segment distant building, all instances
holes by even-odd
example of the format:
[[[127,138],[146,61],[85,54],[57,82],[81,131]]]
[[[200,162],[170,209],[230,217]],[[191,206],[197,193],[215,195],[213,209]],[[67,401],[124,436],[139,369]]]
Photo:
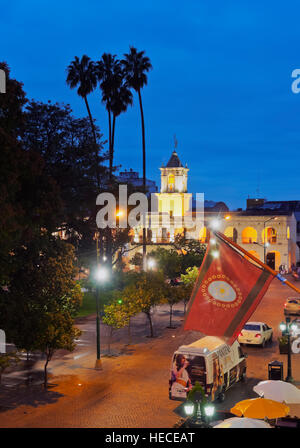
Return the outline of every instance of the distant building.
[[[143,177],[139,178],[139,173],[131,169],[127,171],[126,168],[124,171],[120,172],[118,176],[116,176],[118,181],[121,183],[126,184],[130,183],[132,185],[137,188],[142,188],[143,186]],[[146,178],[146,182],[147,192],[148,194],[155,193],[158,191],[158,187],[156,185],[155,181],[150,180]]]

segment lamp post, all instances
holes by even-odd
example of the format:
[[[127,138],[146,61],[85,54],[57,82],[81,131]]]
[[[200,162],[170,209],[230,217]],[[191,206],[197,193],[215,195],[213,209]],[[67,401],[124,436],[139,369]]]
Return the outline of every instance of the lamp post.
[[[98,371],[102,369],[101,361],[100,348],[100,326],[99,305],[100,293],[99,284],[104,282],[108,277],[108,271],[105,267],[101,266],[98,266],[95,273],[94,277],[97,282],[96,291],[96,335],[97,357],[95,367]]]
[[[287,355],[288,355],[287,375],[285,381],[288,382],[292,382],[294,381],[292,377],[291,357],[291,347],[290,340],[291,332],[290,334],[291,326],[294,321],[291,324],[291,320],[290,317],[286,317],[285,322],[281,322],[280,327],[281,332],[282,330],[282,335],[286,335],[288,339],[288,351]]]
[[[272,217],[267,220],[263,222],[263,226],[264,226],[263,230],[264,240],[264,263],[266,264],[266,243],[265,239],[266,241],[265,228],[265,224],[270,221],[274,219],[275,220],[277,220],[277,217]]]
[[[231,219],[231,215],[226,215],[222,217],[218,217],[211,220],[210,224],[210,228],[213,230],[219,230],[221,225],[221,223],[224,219],[224,221],[229,221]]]
[[[194,394],[193,401],[187,400],[184,405],[185,412],[188,417],[188,423],[191,427],[206,428],[212,428],[209,424],[204,421],[202,413],[201,406],[203,398],[201,391],[195,391]],[[210,404],[211,405],[204,406],[205,415],[209,418],[213,415],[214,411],[214,406]]]

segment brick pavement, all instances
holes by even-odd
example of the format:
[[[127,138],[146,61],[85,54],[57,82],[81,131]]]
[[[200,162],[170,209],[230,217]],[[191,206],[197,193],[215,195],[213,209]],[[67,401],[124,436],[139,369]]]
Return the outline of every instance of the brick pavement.
[[[168,383],[171,355],[177,347],[199,338],[199,334],[194,332],[183,332],[180,327],[174,330],[166,329],[168,317],[162,308],[161,316],[156,323],[158,337],[152,340],[146,337],[148,331],[142,318],[133,337],[135,345],[124,347],[127,342],[127,330],[116,333],[112,350],[120,356],[103,358],[103,372],[93,370],[95,356],[93,352],[80,358],[74,359],[75,354],[65,354],[56,358],[52,365],[53,376],[51,382],[58,384],[45,394],[34,392],[29,401],[23,394],[23,400],[11,400],[14,408],[0,413],[0,427],[101,427],[113,428],[122,427],[126,428],[169,427],[173,426],[179,418],[173,411],[179,403],[168,400]],[[278,325],[282,319],[282,307],[286,297],[294,294],[274,279],[268,292],[251,319],[265,321],[274,328],[274,341],[272,346],[263,349],[251,347],[244,348],[248,355],[248,377],[259,381],[267,378],[267,363],[274,359],[283,360],[286,366],[286,355],[279,355],[276,339],[279,334]],[[300,356],[294,355],[292,362],[294,378],[300,382]],[[92,317],[82,323],[87,331],[94,324]],[[230,393],[234,399],[240,396],[238,388]],[[181,323],[182,316],[178,312],[174,322]],[[84,344],[76,353],[81,354],[88,348]],[[95,334],[91,334],[92,342]],[[103,340],[105,335],[102,328]],[[140,344],[136,343],[139,338]]]

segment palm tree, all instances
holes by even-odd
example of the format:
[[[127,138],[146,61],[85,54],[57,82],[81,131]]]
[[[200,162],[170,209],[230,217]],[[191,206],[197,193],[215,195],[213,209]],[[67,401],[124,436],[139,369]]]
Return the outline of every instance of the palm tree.
[[[114,149],[115,125],[116,117],[120,115],[122,112],[126,112],[128,106],[133,104],[133,99],[132,94],[126,83],[124,79],[120,79],[120,85],[116,86],[112,93],[111,106],[113,117],[111,144],[112,148],[112,157],[113,159]]]
[[[67,77],[66,81],[72,90],[78,86],[77,94],[84,99],[90,121],[94,140],[96,161],[97,171],[96,169],[97,176],[98,188],[100,186],[99,167],[99,160],[97,142],[95,127],[88,102],[87,95],[91,93],[97,86],[97,77],[95,69],[95,64],[87,55],[83,55],[81,60],[76,56],[67,68]]]
[[[96,69],[97,77],[100,82],[100,88],[102,92],[102,101],[105,105],[108,113],[109,131],[109,172],[110,180],[112,179],[113,163],[112,131],[112,123],[111,123],[114,105],[116,100],[115,97],[115,93],[122,82],[122,71],[120,61],[116,59],[116,55],[113,55],[109,53],[103,53],[101,60],[97,62]]]
[[[142,131],[143,159],[143,188],[146,193],[146,160],[145,137],[145,132],[144,117],[141,94],[141,90],[147,83],[147,76],[146,74],[152,67],[150,60],[146,55],[145,57],[145,52],[143,51],[138,52],[135,47],[130,47],[130,54],[124,54],[124,58],[121,62],[125,73],[125,77],[128,84],[133,89],[138,93],[141,117]],[[143,267],[146,271],[146,230],[143,224]]]

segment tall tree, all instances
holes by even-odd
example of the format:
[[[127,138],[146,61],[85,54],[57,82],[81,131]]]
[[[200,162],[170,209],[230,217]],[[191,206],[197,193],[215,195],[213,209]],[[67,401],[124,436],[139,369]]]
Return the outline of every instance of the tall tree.
[[[28,352],[37,350],[44,352],[47,356],[45,367],[45,387],[47,383],[47,366],[55,350],[61,348],[73,351],[75,338],[78,333],[74,326],[74,318],[79,309],[82,295],[80,287],[75,280],[77,270],[74,265],[75,259],[73,246],[46,233],[34,238],[25,246],[20,247],[15,252],[15,257],[22,261],[11,276],[7,291],[0,288],[0,327],[4,330],[9,341],[14,343],[18,349],[24,349]]]
[[[77,94],[84,99],[90,121],[94,139],[96,164],[98,168],[99,163],[98,160],[98,151],[96,133],[95,127],[88,102],[87,97],[97,86],[97,77],[94,63],[87,55],[83,55],[81,59],[76,56],[67,68],[67,77],[66,81],[72,90],[78,86]],[[100,187],[100,179],[99,170],[97,167],[97,177],[98,187]]]
[[[146,55],[145,57],[145,52],[143,51],[138,52],[135,47],[130,47],[130,51],[128,54],[124,54],[124,58],[121,62],[124,68],[125,76],[129,86],[131,87],[138,93],[141,117],[142,133],[143,157],[143,187],[145,193],[146,191],[146,159],[145,136],[145,132],[144,115],[142,103],[141,90],[147,83],[147,73],[152,67],[150,60]],[[146,257],[146,229],[144,224],[143,229],[143,265],[145,271],[147,264]]]
[[[116,108],[116,92],[118,88],[122,83],[122,71],[120,62],[115,55],[108,53],[104,53],[101,58],[101,60],[96,63],[96,71],[98,79],[100,83],[100,88],[102,92],[102,102],[105,106],[108,114],[109,134],[109,173],[110,181],[112,181],[113,165],[113,144],[112,121],[113,109]]]
[[[123,77],[119,77],[119,86],[117,83],[112,93],[112,112],[113,116],[112,131],[112,158],[114,154],[114,147],[115,127],[115,123],[116,119],[121,113],[126,112],[129,105],[132,105],[133,101],[132,94],[128,86]]]

